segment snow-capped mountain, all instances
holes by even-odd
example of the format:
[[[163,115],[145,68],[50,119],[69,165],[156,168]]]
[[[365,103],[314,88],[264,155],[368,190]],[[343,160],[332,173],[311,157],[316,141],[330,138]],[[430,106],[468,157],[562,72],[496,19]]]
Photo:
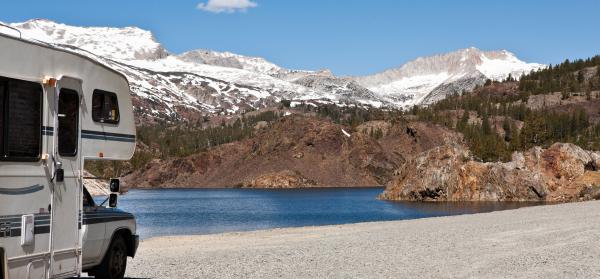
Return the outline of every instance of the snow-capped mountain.
[[[279,73],[276,77],[322,92],[328,92],[334,95],[339,99],[350,102],[357,102],[377,107],[380,107],[386,104],[383,98],[368,89],[363,87],[351,78],[334,76],[332,72],[328,70],[323,70],[314,72],[298,71],[288,71]]]
[[[544,66],[539,64],[529,64],[521,61],[508,51],[484,52],[471,48],[451,53],[418,59],[399,68],[364,77],[337,77],[328,71],[303,71],[286,69],[259,57],[249,57],[231,53],[206,50],[194,50],[177,55],[168,52],[154,37],[151,32],[134,27],[115,28],[109,27],[76,27],[36,18],[23,23],[9,24],[21,31],[25,39],[40,41],[83,54],[104,64],[126,75],[130,83],[136,112],[141,118],[154,119],[198,119],[207,114],[234,114],[245,110],[272,106],[284,99],[300,101],[316,100],[320,102],[353,103],[375,106],[389,106],[404,107],[415,104],[428,103],[444,97],[449,93],[472,89],[475,85],[484,83],[486,78],[501,79],[510,73],[517,77],[524,72]],[[0,27],[0,32],[10,32]]]
[[[253,72],[272,75],[288,71],[260,57],[249,57],[227,52],[219,52],[208,50],[199,49],[183,53],[177,57],[181,59],[181,60],[194,63],[218,66],[241,69],[247,70]]]
[[[215,113],[226,114],[236,113],[244,110],[265,107],[276,103],[283,99],[296,99],[300,100],[317,99],[337,100],[337,96],[316,90],[271,76],[275,74],[288,71],[261,58],[243,56],[234,54],[200,50],[188,52],[178,56],[169,53],[155,39],[150,32],[135,27],[115,28],[93,27],[75,27],[43,19],[36,19],[21,23],[9,24],[22,32],[23,38],[40,41],[83,54],[104,64],[126,75],[129,81],[134,98],[134,105],[137,113],[150,118],[173,119],[192,119]],[[12,31],[0,28],[0,32],[10,33]]]
[[[545,67],[545,65],[534,63],[527,63],[520,60],[513,54],[505,50],[499,51],[489,51],[485,52],[473,47],[445,54],[419,58],[400,67],[369,76],[355,78],[359,84],[383,96],[399,98],[405,101],[402,105],[427,104],[443,98],[448,94],[461,92],[465,90],[471,90],[477,85],[483,84],[486,79],[499,80],[505,79],[510,73],[515,79],[525,73]]]
[[[21,31],[24,38],[30,38],[45,42],[59,44],[74,46],[92,53],[99,56],[122,60],[153,59],[159,59],[167,56],[167,52],[155,39],[150,31],[143,30],[136,27],[115,28],[105,27],[76,27],[58,23],[44,19],[36,19],[21,23],[9,24]]]

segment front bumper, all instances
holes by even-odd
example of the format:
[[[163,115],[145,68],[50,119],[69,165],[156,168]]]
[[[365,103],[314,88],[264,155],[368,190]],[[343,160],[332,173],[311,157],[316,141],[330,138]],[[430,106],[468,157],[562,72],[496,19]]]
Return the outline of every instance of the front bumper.
[[[131,243],[130,245],[131,249],[130,254],[129,256],[133,258],[133,256],[134,258],[137,251],[139,244],[139,235],[132,235],[131,238]]]

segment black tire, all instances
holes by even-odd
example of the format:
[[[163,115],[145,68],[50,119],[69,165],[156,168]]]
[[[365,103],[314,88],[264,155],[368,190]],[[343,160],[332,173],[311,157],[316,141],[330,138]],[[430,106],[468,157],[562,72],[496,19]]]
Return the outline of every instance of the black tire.
[[[112,241],[102,262],[95,270],[95,278],[102,279],[123,279],[126,270],[127,260],[127,247],[125,241],[121,235],[116,235]]]

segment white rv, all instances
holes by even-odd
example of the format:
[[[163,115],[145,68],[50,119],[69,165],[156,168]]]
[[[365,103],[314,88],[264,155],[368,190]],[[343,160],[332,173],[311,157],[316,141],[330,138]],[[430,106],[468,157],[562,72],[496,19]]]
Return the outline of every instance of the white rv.
[[[134,216],[116,209],[95,205],[83,185],[83,165],[85,160],[129,160],[135,150],[135,129],[128,81],[123,75],[85,56],[44,44],[0,33],[0,279],[43,278],[61,278],[79,276],[84,270],[103,278],[122,278],[125,271],[127,256],[133,256],[138,244]],[[111,195],[111,203],[114,207],[116,196]],[[113,190],[118,191],[117,180]]]

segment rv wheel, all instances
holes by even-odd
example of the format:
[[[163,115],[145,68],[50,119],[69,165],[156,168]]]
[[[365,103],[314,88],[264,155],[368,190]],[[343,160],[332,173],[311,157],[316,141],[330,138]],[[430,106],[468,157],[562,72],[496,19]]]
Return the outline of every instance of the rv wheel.
[[[104,259],[100,265],[96,270],[96,278],[105,279],[120,279],[124,278],[126,268],[127,260],[127,248],[124,240],[120,235],[116,235],[111,243],[106,255],[105,255]]]

